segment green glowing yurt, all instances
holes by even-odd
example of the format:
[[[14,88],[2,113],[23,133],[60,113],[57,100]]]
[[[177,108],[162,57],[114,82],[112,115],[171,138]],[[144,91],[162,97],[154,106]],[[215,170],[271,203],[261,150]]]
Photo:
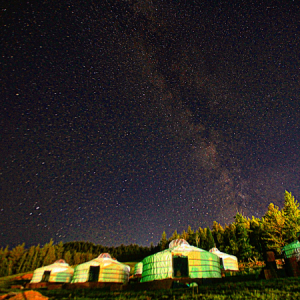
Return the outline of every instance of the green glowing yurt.
[[[207,251],[189,245],[188,242],[182,239],[178,239],[171,242],[168,249],[165,250],[147,257],[142,261],[143,267],[141,282],[145,282],[170,278],[174,279],[185,278],[221,278],[221,271],[220,260],[218,256]]]
[[[32,279],[30,283],[49,282],[66,283],[70,282],[74,272],[74,269],[69,266],[63,259],[62,259],[55,261],[53,264],[39,268],[34,271]]]
[[[237,271],[239,270],[238,264],[238,260],[236,256],[231,255],[221,252],[215,247],[211,249],[208,252],[216,254],[220,259],[221,266],[224,270]]]
[[[107,253],[103,253],[96,258],[88,262],[79,265],[75,268],[73,277],[71,283],[92,282],[99,282],[122,283],[127,283],[129,279],[130,267],[115,260],[111,258],[111,256]]]
[[[300,261],[300,242],[297,240],[287,245],[282,248],[282,253],[283,253],[285,258],[287,258],[296,257],[297,261]]]

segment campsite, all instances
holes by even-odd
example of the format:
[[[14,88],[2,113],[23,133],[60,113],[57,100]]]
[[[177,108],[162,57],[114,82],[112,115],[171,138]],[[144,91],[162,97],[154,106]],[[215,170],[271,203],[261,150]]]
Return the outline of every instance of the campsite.
[[[280,260],[276,260],[273,252],[269,251],[266,263],[240,263],[238,270],[232,263],[234,258],[213,248],[210,252],[191,246],[184,239],[176,239],[171,242],[168,249],[146,257],[140,262],[121,263],[111,257],[108,253],[104,253],[89,261],[78,265],[73,269],[63,260],[59,260],[48,266],[38,268],[31,274],[22,274],[0,278],[0,294],[6,293],[0,299],[14,299],[18,294],[25,296],[16,299],[31,299],[28,293],[36,293],[34,297],[45,297],[40,299],[169,299],[289,299],[300,297],[299,274],[288,273],[291,267],[288,263],[285,267],[279,264]],[[294,242],[285,247],[287,254],[287,262],[296,261],[299,247],[298,243]],[[230,257],[230,264],[225,265],[222,259]],[[295,271],[300,269],[294,267]]]
[[[0,299],[148,299],[290,299],[300,297],[300,229],[295,216],[300,216],[299,205],[291,195],[286,192],[284,205],[282,210],[271,204],[263,219],[254,218],[250,219],[238,213],[235,217],[235,222],[223,227],[215,221],[212,228],[200,228],[195,231],[190,227],[179,235],[176,230],[168,239],[164,231],[157,246],[144,247],[133,244],[127,246],[109,247],[82,241],[54,244],[53,240],[43,246],[37,245],[26,249],[24,243],[12,249],[0,247]],[[279,228],[283,234],[275,238],[274,233]],[[287,225],[283,227],[278,226],[282,220]]]

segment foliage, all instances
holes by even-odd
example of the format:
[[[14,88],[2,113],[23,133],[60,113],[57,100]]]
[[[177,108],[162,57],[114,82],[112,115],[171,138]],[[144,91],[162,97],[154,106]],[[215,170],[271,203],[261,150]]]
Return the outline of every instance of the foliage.
[[[162,251],[166,249],[167,247],[168,242],[165,230],[162,234],[162,236],[161,240],[159,244],[160,251]]]
[[[269,249],[275,250],[278,255],[281,251],[282,247],[285,246],[286,243],[284,239],[284,227],[285,219],[283,213],[279,209],[279,208],[272,203],[268,206],[268,210],[262,220],[264,232],[263,235],[263,239],[265,240],[266,244],[266,248]]]
[[[282,211],[282,213],[285,219],[284,228],[284,239],[286,243],[290,243],[297,239],[296,233],[300,231],[300,215],[299,204],[292,195],[292,194],[286,191],[285,190],[285,194],[284,199],[285,197],[284,205]]]

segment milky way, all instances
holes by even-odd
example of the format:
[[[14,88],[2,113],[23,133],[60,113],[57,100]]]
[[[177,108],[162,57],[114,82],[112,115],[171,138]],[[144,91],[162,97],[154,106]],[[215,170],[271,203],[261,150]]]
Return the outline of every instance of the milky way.
[[[21,5],[8,3],[1,7],[1,34],[2,54],[1,99],[3,99],[1,123],[1,153],[0,246],[13,245],[25,242],[27,246],[47,242],[53,237],[54,242],[84,240],[103,245],[114,245],[136,243],[143,245],[157,244],[164,229],[169,236],[175,229],[180,232],[190,226],[195,229],[212,225],[213,220],[225,225],[233,222],[237,210],[249,217],[262,217],[270,202],[282,206],[286,189],[299,199],[299,116],[299,7],[296,3],[274,4],[270,6],[244,3],[239,5],[206,0],[198,4],[189,4],[185,1],[111,1],[102,5],[92,1],[70,1],[56,5],[47,1],[33,4],[29,1]]]

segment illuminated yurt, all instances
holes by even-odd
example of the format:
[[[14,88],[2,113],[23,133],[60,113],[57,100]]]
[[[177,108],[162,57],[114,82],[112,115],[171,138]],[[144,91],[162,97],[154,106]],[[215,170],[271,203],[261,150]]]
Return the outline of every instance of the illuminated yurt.
[[[221,252],[215,247],[211,249],[208,252],[216,254],[220,259],[221,266],[224,270],[237,271],[239,270],[238,264],[238,260],[236,256],[231,255]]]
[[[285,258],[297,257],[295,258],[297,259],[295,260],[300,261],[300,242],[297,240],[287,245],[282,248],[282,253],[283,253]]]
[[[116,260],[111,258],[111,256],[107,253],[103,253],[96,258],[88,262],[79,265],[75,267],[74,274],[71,283],[94,282],[99,282],[122,283],[127,283],[129,279],[130,267],[127,265],[121,263]]]
[[[62,259],[55,261],[53,264],[39,268],[34,271],[32,279],[30,283],[49,282],[66,283],[70,282],[74,272],[74,269],[67,264],[63,259]]]
[[[145,282],[170,278],[172,279],[189,278],[221,278],[221,271],[220,260],[218,256],[202,249],[192,246],[190,246],[188,242],[182,239],[178,239],[171,242],[168,249],[149,256],[142,260],[143,268],[141,282]]]
[[[143,264],[144,263],[140,262],[136,264],[134,268],[134,276],[141,276],[142,274],[143,268]]]

